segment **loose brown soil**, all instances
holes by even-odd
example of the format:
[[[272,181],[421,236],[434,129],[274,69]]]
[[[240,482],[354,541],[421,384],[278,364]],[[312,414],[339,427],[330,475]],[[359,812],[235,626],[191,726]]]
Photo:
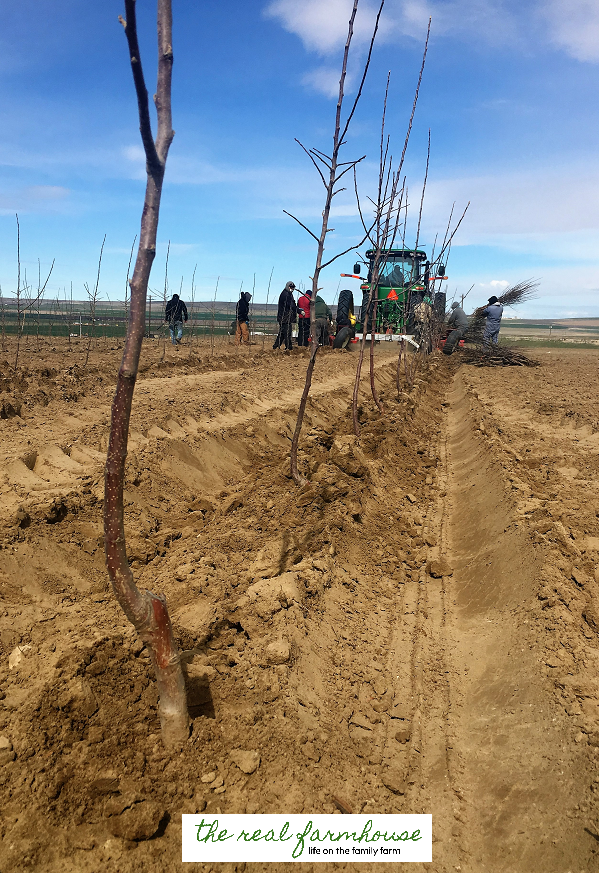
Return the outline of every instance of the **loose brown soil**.
[[[102,470],[119,348],[94,348],[86,369],[84,345],[22,349],[24,370],[12,373],[13,347],[0,367],[0,646],[0,871],[169,872],[181,865],[181,812],[433,812],[433,871],[581,873],[599,869],[599,493],[599,401],[596,393],[598,352],[539,352],[540,368],[478,369],[436,355],[420,370],[414,389],[395,395],[395,347],[377,347],[377,381],[386,411],[382,418],[369,399],[366,375],[360,407],[361,437],[352,437],[350,400],[356,354],[327,351],[318,358],[299,464],[312,483],[299,491],[288,477],[289,445],[306,367],[306,355],[220,346],[194,349],[146,348],[135,396],[126,487],[128,551],[138,584],[166,595],[186,666],[193,731],[182,753],[167,755],[160,742],[155,690],[145,651],[112,598],[102,558]]]

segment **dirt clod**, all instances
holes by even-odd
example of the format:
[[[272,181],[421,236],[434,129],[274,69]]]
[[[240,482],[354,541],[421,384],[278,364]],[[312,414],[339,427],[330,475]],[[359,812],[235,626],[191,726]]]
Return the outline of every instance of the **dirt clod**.
[[[126,840],[137,841],[146,840],[155,835],[166,812],[156,804],[149,801],[141,801],[126,809],[120,815],[108,818],[108,828],[113,835]]]
[[[249,775],[255,772],[260,765],[260,754],[256,751],[238,750],[234,750],[229,753],[229,756],[235,765],[244,773]]]

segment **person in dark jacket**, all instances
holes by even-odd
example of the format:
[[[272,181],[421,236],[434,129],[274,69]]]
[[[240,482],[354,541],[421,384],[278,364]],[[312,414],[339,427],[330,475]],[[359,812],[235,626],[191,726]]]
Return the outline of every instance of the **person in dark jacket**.
[[[311,289],[307,289],[299,298],[298,303],[298,346],[306,347],[309,345],[310,327],[310,304],[312,293]]]
[[[464,311],[457,301],[454,301],[451,306],[451,313],[448,320],[448,327],[452,329],[447,338],[443,347],[443,353],[450,356],[465,334],[468,327],[468,319]]]
[[[292,346],[292,341],[291,337],[292,325],[295,324],[297,316],[297,309],[293,293],[295,289],[295,284],[290,281],[286,285],[280,295],[278,303],[277,321],[279,325],[279,329],[277,337],[272,349],[278,349],[284,342],[286,350],[291,350]]]
[[[488,306],[484,309],[482,314],[487,318],[483,339],[483,348],[490,348],[490,344],[498,345],[498,338],[503,310],[503,306],[498,300],[497,296],[491,296],[488,301]]]
[[[176,346],[181,342],[183,330],[183,322],[187,322],[188,318],[188,314],[186,306],[184,302],[180,300],[179,295],[173,294],[172,298],[167,304],[165,310],[165,322],[168,322],[172,345]]]
[[[332,312],[324,300],[318,294],[315,300],[315,308],[316,328],[319,345],[329,345],[329,336],[331,335],[332,321]]]
[[[248,292],[241,292],[239,300],[236,307],[236,325],[235,342],[237,345],[242,344],[250,345],[249,326],[248,328],[249,318],[249,306],[252,295]]]

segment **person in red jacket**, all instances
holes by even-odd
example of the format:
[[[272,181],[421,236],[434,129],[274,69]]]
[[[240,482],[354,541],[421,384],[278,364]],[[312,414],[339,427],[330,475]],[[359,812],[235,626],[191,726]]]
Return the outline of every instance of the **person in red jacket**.
[[[308,346],[309,342],[310,328],[310,302],[312,293],[309,288],[299,297],[298,304],[298,346]]]

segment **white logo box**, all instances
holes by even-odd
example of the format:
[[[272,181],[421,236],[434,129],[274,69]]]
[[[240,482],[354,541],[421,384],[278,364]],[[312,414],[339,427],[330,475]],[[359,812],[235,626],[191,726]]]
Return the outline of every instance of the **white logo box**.
[[[348,815],[326,814],[310,815],[254,814],[187,814],[182,816],[182,862],[287,862],[430,862],[432,858],[432,815],[401,814],[391,815]]]

